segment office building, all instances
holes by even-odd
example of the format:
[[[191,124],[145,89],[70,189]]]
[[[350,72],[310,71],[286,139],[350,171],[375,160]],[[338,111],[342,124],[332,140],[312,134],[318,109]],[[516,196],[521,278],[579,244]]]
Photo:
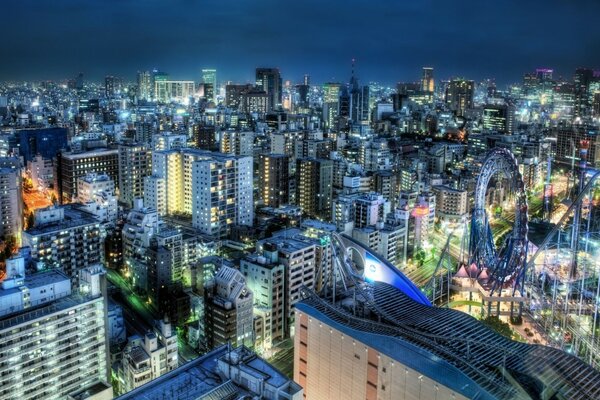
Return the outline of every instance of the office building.
[[[297,185],[296,202],[303,210],[303,212],[310,216],[325,218],[329,216],[331,211],[332,191],[333,165],[331,160],[308,158],[297,160],[296,173]]]
[[[339,107],[341,88],[341,84],[329,82],[323,85],[323,117],[326,127],[330,130],[337,131],[337,119],[339,115]]]
[[[116,95],[120,95],[122,87],[122,79],[112,76],[105,76],[105,97],[109,99],[113,99]]]
[[[283,154],[261,154],[259,157],[259,198],[265,206],[276,208],[289,203],[289,157]]]
[[[249,84],[228,84],[225,88],[225,106],[233,110],[240,110],[242,107],[242,98],[245,93],[250,91],[253,89],[253,85]]]
[[[216,94],[218,89],[217,82],[217,69],[202,69],[202,83],[213,89],[211,94],[206,91],[207,86],[205,86],[205,96],[209,101],[216,102]]]
[[[282,80],[279,69],[275,68],[256,68],[256,85],[259,89],[267,94],[268,109],[267,111],[273,110],[282,104]]]
[[[257,89],[252,89],[242,93],[240,100],[240,111],[249,114],[259,114],[264,115],[271,109],[269,101],[270,101],[270,95],[263,90]]]
[[[197,148],[204,150],[215,151],[218,147],[216,136],[216,130],[214,125],[194,124],[192,128],[192,138]]]
[[[59,201],[63,204],[71,202],[78,196],[77,189],[77,180],[82,177],[91,173],[102,174],[107,174],[119,187],[119,153],[118,149],[108,149],[102,148],[83,152],[62,152],[58,154],[55,164],[55,186]]]
[[[355,201],[354,211],[354,224],[355,228],[360,228],[377,225],[379,222],[383,222],[385,217],[390,211],[390,204],[385,200],[383,196],[377,193],[371,192],[358,196]]]
[[[457,116],[464,116],[466,111],[467,110],[473,108],[474,88],[474,81],[462,79],[452,79],[446,88],[445,101],[450,110],[454,111]]]
[[[137,96],[139,100],[143,100],[148,101],[152,100],[154,87],[153,76],[150,71],[138,71],[137,76]]]
[[[287,377],[246,347],[242,346],[235,348],[223,344],[206,354],[143,386],[118,398],[118,400],[135,400],[139,399],[160,400],[168,398],[191,399],[228,399],[259,398],[269,400],[303,400],[303,388]]]
[[[119,201],[129,207],[132,207],[134,199],[144,197],[144,179],[151,174],[151,151],[146,144],[138,144],[127,142],[119,143],[118,149],[119,171]]]
[[[253,293],[249,290],[244,277],[238,270],[223,265],[213,278],[205,283],[204,298],[207,346],[211,349],[228,343],[236,347],[243,345],[253,346],[254,342],[253,309]]]
[[[434,69],[430,67],[423,67],[422,72],[421,87],[421,91],[423,92],[430,93],[434,93],[435,89],[434,73]]]
[[[100,399],[112,397],[112,388],[109,384],[108,353],[104,273],[100,267],[89,268],[81,271],[80,287],[72,287],[70,277],[55,269],[25,276],[25,262],[23,256],[15,256],[7,261],[7,274],[0,289],[0,354],[5,355],[0,362],[0,398],[29,400],[59,398],[68,398],[82,392],[95,393]]]
[[[49,128],[39,128],[17,129],[14,133],[14,138],[9,140],[10,148],[18,148],[20,156],[22,156],[26,164],[39,154],[46,159],[53,159],[59,152],[67,147],[68,137],[68,132],[67,128],[57,127],[51,127]]]
[[[482,127],[485,132],[501,133],[511,135],[514,133],[515,127],[515,111],[514,107],[507,105],[485,105],[483,108]]]
[[[23,246],[31,248],[31,258],[37,265],[37,269],[46,269],[50,268],[59,269],[72,279],[73,283],[77,285],[80,271],[102,262],[103,258],[103,249],[104,233],[99,221],[93,216],[70,205],[65,206],[51,207],[34,210],[34,226],[23,232]]]
[[[154,88],[156,101],[163,103],[175,102],[182,103],[188,102],[190,98],[194,96],[195,92],[195,83],[192,81],[177,81],[165,79],[155,75]]]

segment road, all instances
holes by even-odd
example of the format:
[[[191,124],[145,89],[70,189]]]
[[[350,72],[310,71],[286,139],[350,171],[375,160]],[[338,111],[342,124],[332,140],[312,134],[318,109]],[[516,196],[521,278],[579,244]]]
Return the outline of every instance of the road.
[[[108,280],[115,288],[111,298],[122,307],[126,326],[128,334],[136,333],[142,336],[151,329],[158,318],[133,291],[129,285],[116,270],[108,270],[107,275]],[[178,337],[178,346],[179,362],[181,365],[196,358],[200,355],[180,337]]]

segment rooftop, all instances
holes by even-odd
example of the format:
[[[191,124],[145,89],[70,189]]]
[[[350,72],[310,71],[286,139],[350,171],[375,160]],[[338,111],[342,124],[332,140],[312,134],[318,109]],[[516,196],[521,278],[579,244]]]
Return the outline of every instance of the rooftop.
[[[219,363],[235,368],[239,368],[249,375],[274,387],[279,388],[290,386],[284,389],[287,393],[302,391],[300,387],[265,361],[258,357],[250,350],[244,347],[229,350],[228,345],[224,345],[128,393],[118,398],[122,400],[132,399],[141,400],[161,400],[168,398],[183,400],[194,400],[231,399],[243,396],[249,396],[253,398],[262,394],[252,392],[247,388],[227,377],[227,372],[219,369]]]
[[[100,222],[90,214],[87,213],[76,208],[76,206],[66,205],[68,206],[61,206],[64,211],[64,218],[59,221],[54,221],[38,226],[33,227],[24,232],[26,234],[32,236],[41,235],[70,228],[87,225],[96,224]]]
[[[418,303],[396,288],[383,282],[363,283],[355,286],[336,298],[335,304],[329,299],[325,299],[305,288],[302,292],[303,300],[296,305],[297,311],[306,313],[437,381],[468,398],[493,399],[542,398],[542,393],[552,393],[558,398],[572,399],[587,398],[600,398],[600,373],[577,358],[560,350],[540,345],[531,345],[510,340],[489,329],[471,316],[455,310],[427,306]],[[364,313],[356,312],[362,308],[366,309]],[[355,307],[358,301],[362,307]]]

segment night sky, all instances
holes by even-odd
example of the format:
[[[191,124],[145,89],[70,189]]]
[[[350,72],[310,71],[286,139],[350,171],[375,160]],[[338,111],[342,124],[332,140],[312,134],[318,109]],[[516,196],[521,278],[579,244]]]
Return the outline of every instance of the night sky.
[[[520,81],[522,74],[540,66],[552,67],[560,75],[570,78],[575,68],[581,66],[600,68],[600,0],[410,0],[132,0],[1,0],[0,5],[0,79],[57,79],[74,77],[81,70],[88,79],[100,80],[109,73],[133,80],[137,70],[157,68],[170,73],[173,78],[199,80],[201,67],[217,67],[219,80],[251,81],[256,66],[275,66],[281,69],[284,80],[299,81],[304,73],[309,73],[314,83],[332,80],[348,81],[350,73],[350,60],[356,57],[356,70],[360,80],[387,83],[418,80],[422,66],[434,66],[437,79],[459,75],[473,79],[494,78],[500,83]]]

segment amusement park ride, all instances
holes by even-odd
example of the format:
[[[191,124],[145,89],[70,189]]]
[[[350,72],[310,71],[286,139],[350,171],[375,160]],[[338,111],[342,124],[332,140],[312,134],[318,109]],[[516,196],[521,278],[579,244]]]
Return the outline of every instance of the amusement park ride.
[[[426,284],[418,288],[395,267],[384,259],[345,235],[331,234],[334,255],[340,265],[325,279],[323,287],[332,289],[335,303],[335,291],[348,289],[333,282],[354,282],[358,280],[384,282],[393,285],[418,303],[425,305],[449,306],[453,293],[468,299],[468,311],[478,317],[497,316],[517,325],[525,324],[549,345],[560,348],[583,359],[595,368],[600,369],[600,317],[598,307],[600,303],[600,236],[594,230],[597,211],[592,198],[600,172],[586,167],[587,143],[581,143],[578,188],[577,194],[565,196],[568,207],[555,224],[545,223],[548,232],[537,246],[530,242],[528,236],[529,230],[527,192],[516,160],[509,150],[496,148],[488,152],[482,164],[474,195],[475,199],[470,224],[454,228],[447,238],[432,277]],[[508,187],[509,198],[515,202],[510,221],[512,227],[498,246],[486,208],[488,190],[491,180],[503,179]],[[544,216],[549,221],[552,214],[551,186],[549,177],[544,188]],[[450,246],[453,239],[460,240],[460,255],[450,255]],[[464,233],[457,239],[457,230]]]

